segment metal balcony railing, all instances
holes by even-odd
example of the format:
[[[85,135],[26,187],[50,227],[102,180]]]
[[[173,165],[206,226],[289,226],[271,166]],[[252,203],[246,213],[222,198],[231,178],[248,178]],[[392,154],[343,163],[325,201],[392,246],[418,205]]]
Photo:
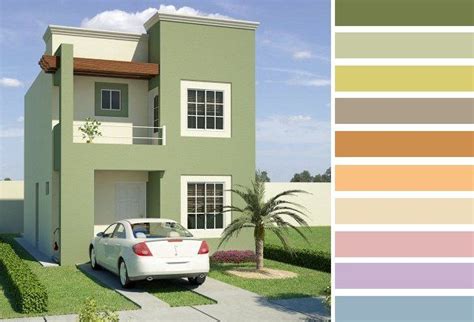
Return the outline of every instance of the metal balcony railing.
[[[166,145],[166,126],[159,127],[143,126],[138,126],[131,123],[107,122],[102,122],[98,129],[101,135],[95,137],[92,143],[103,144],[137,144],[160,145]],[[87,143],[87,140],[79,129],[86,122],[82,121],[74,121],[73,132],[73,137],[74,143]]]

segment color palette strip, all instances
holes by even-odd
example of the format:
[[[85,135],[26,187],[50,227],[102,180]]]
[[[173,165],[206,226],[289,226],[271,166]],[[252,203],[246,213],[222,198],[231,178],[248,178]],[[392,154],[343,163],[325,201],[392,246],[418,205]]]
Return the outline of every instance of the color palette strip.
[[[369,227],[373,225],[441,225],[474,225],[474,200],[467,198],[339,198],[335,200],[336,215],[335,220],[336,225],[356,225]]]
[[[356,263],[342,264],[338,263],[335,268],[336,280],[335,287],[341,289],[470,289],[474,288],[474,281],[473,276],[474,268],[474,264],[470,263],[372,263],[368,264],[364,263]]]
[[[333,224],[335,308],[333,312],[336,321],[474,321],[474,173],[474,53],[472,45],[474,41],[474,3],[470,0],[357,0],[334,0],[335,16],[333,31],[333,136],[334,220]]]
[[[470,322],[474,321],[474,297],[462,296],[380,296],[382,297],[370,296],[359,297],[351,296],[336,297],[335,303],[337,322],[352,322],[405,321],[429,321],[444,322],[448,321],[465,322]]]
[[[335,111],[335,120],[336,124],[438,124],[474,124],[474,98],[370,98],[337,98],[335,101],[336,106]]]
[[[336,232],[336,242],[337,246],[335,256],[340,257],[474,257],[474,232]]]

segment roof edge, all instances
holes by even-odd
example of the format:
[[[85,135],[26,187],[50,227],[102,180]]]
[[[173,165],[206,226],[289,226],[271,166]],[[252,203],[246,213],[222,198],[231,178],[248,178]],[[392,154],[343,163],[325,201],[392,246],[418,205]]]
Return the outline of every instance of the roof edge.
[[[144,26],[147,31],[156,23],[159,21],[166,21],[186,23],[214,26],[234,28],[241,29],[252,30],[256,30],[260,23],[258,22],[239,20],[234,19],[214,18],[198,16],[183,15],[164,13],[157,12],[149,19],[144,23]]]
[[[53,25],[49,25],[45,32],[42,39],[46,42],[50,39],[53,34],[66,35],[85,37],[98,38],[133,41],[138,41],[144,37],[149,36],[146,34],[135,33],[125,32],[120,32],[103,30],[83,28],[64,26]]]

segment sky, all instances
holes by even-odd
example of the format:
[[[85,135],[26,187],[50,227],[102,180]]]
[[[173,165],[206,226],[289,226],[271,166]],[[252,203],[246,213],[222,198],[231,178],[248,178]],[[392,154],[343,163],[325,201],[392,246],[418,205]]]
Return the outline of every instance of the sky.
[[[271,181],[289,181],[294,173],[309,170],[312,174],[323,173],[330,165],[330,0],[216,0],[180,1],[84,0],[80,1],[50,0],[46,1],[0,0],[0,179],[7,177],[16,180],[23,180],[23,145],[24,95],[40,70],[38,62],[45,48],[42,37],[49,24],[133,32],[144,32],[142,23],[157,10],[168,12],[216,17],[225,17],[261,22],[256,34],[256,75],[257,169],[268,171]]]

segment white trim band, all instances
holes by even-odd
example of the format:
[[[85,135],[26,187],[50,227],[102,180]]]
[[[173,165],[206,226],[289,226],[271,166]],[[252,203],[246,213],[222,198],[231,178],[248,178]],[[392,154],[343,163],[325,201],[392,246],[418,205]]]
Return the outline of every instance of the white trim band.
[[[212,26],[225,27],[241,29],[254,30],[259,26],[259,22],[248,21],[232,19],[214,18],[198,16],[185,15],[181,15],[157,12],[148,20],[144,24],[145,29],[148,31],[153,25],[159,21],[166,21],[175,22],[196,24]]]

